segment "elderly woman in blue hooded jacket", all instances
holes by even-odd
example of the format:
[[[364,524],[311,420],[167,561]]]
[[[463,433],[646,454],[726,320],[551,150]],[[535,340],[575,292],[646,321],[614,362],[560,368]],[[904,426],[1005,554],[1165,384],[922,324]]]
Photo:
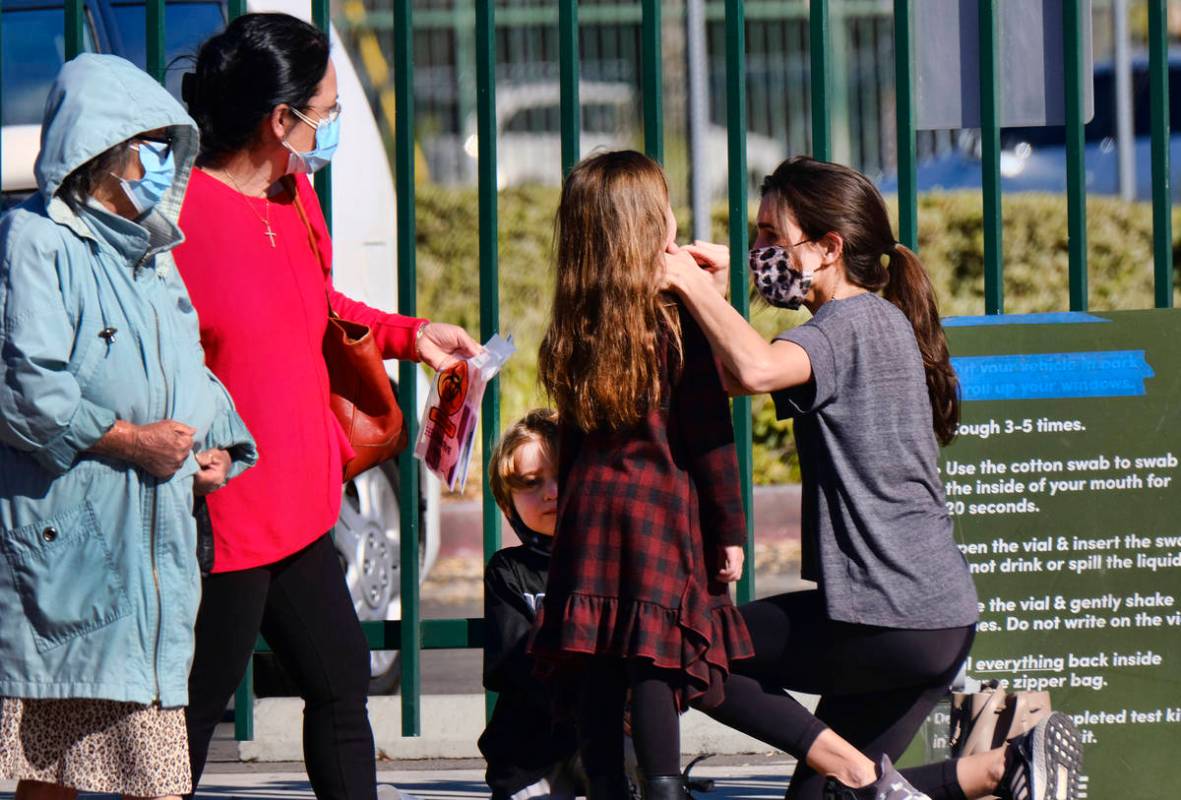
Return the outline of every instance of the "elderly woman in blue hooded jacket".
[[[171,797],[191,790],[183,714],[200,586],[193,507],[194,497],[217,489],[256,460],[253,442],[221,384],[205,369],[196,316],[169,252],[184,239],[176,223],[197,146],[197,128],[178,103],[143,71],[114,56],[83,55],[64,65],[48,97],[36,172],[39,191],[0,220],[0,565],[0,778],[19,779],[18,798],[71,797],[78,789],[139,797]]]

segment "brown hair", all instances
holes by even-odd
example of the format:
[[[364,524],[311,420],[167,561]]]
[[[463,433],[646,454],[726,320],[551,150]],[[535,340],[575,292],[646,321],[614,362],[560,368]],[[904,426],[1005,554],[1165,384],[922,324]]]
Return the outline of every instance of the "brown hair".
[[[802,156],[786,159],[762,184],[762,195],[776,197],[786,213],[790,215],[808,239],[816,240],[833,231],[843,239],[843,259],[847,278],[855,285],[878,292],[900,309],[911,322],[924,366],[935,432],[941,444],[947,445],[954,437],[959,418],[959,384],[950,362],[946,338],[940,321],[935,293],[927,273],[917,254],[894,240],[884,201],[869,179],[851,168]]]
[[[556,458],[559,438],[557,412],[547,408],[539,408],[530,411],[506,430],[498,442],[491,455],[490,462],[489,484],[496,502],[508,518],[513,519],[516,513],[512,497],[513,489],[519,488],[515,462],[516,453],[526,443],[532,441],[539,443],[552,460]]]
[[[600,153],[581,161],[565,180],[555,222],[556,280],[551,319],[539,352],[539,378],[562,418],[584,431],[624,428],[635,424],[660,402],[664,349],[671,338],[678,359],[668,369],[679,370],[680,327],[677,312],[659,290],[664,241],[667,233],[668,189],[660,166],[635,150]]]

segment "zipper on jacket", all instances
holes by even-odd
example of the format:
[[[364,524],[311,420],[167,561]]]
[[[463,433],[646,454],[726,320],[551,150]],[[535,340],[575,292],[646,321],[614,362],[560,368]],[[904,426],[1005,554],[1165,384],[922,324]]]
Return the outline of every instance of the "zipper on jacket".
[[[157,615],[153,659],[154,703],[160,703],[161,693],[159,675],[159,654],[162,631],[162,596],[156,560],[156,549],[158,502],[158,488],[152,487],[151,534],[150,539],[152,574],[157,604]]]
[[[155,691],[155,702],[159,704],[161,697],[159,670],[159,654],[161,645],[163,604],[157,560],[158,508],[160,479],[155,478],[152,489],[151,532],[150,536],[151,558],[151,566],[157,604],[157,614],[155,640],[153,656],[153,672]],[[167,370],[163,360],[161,322],[158,310],[154,302],[150,301],[156,325],[157,362],[160,367],[164,390],[163,410],[160,419],[167,419],[170,394],[170,388]]]

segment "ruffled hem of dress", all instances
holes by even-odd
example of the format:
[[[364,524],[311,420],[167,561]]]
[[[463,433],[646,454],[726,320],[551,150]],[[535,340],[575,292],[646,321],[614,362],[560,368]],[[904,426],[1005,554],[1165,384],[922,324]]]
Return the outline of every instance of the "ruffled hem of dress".
[[[531,653],[543,662],[543,671],[560,670],[563,661],[579,656],[596,656],[649,659],[655,667],[680,673],[681,677],[674,687],[679,709],[684,711],[691,703],[709,709],[722,701],[722,684],[730,671],[730,662],[754,656],[753,646],[743,619],[735,606],[728,601],[704,607],[690,585],[683,594],[681,608],[669,608],[650,602],[572,593],[566,600],[557,616],[544,615],[531,645]]]

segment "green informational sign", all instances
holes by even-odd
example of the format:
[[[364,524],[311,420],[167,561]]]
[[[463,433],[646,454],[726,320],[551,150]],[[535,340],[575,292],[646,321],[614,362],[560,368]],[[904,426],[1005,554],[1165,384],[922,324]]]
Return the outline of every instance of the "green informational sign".
[[[1072,714],[1085,739],[1089,797],[1093,800],[1173,798],[1181,794],[1181,432],[1181,312],[1163,310],[1098,314],[1083,313],[948,319],[947,331],[964,398],[960,436],[941,453],[941,470],[958,541],[972,569],[980,599],[981,619],[967,671],[972,678],[1004,680],[1012,690],[1049,690],[1056,709]]]

